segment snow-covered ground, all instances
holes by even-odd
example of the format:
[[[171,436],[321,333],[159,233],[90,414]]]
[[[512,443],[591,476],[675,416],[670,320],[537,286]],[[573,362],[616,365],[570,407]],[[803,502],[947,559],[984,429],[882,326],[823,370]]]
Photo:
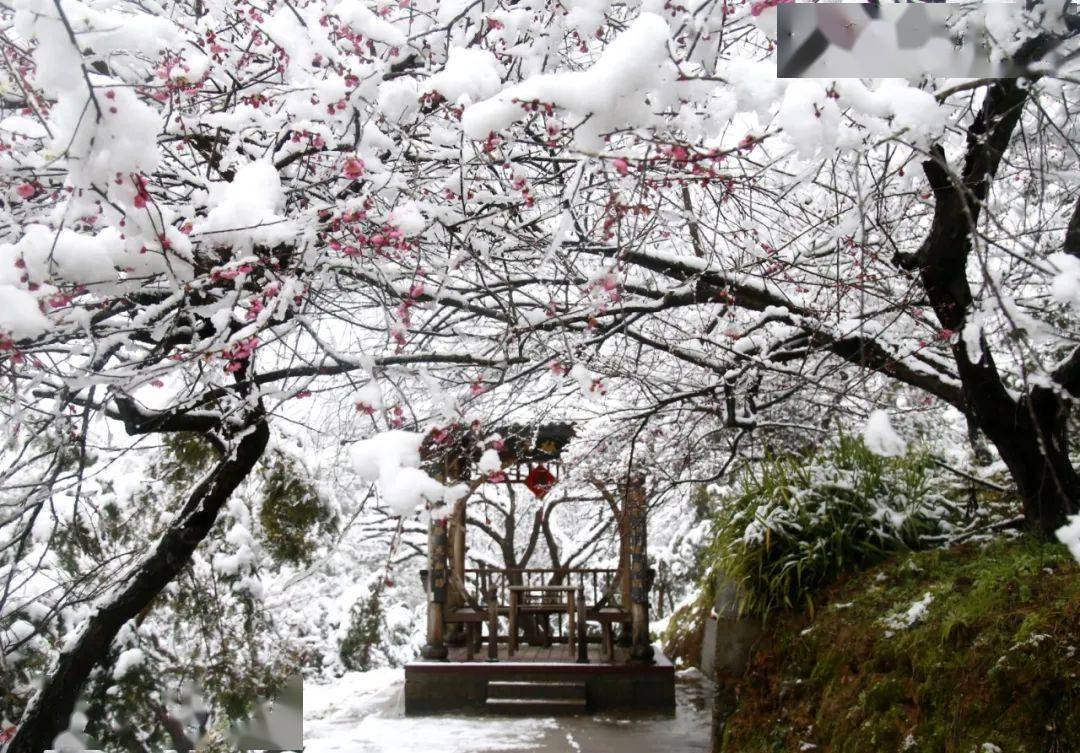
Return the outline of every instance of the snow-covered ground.
[[[501,753],[505,751],[534,751],[538,753],[654,753],[658,751],[706,751],[710,749],[711,691],[699,680],[681,678],[677,684],[677,711],[674,716],[621,714],[552,718],[510,718],[469,715],[445,715],[405,718],[403,708],[403,669],[384,669],[347,674],[330,685],[305,684],[305,750],[309,753],[431,753]]]

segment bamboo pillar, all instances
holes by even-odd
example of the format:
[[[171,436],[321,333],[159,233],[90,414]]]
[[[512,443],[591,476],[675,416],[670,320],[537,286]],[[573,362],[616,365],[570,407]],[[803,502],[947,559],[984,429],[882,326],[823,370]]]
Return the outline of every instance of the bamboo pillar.
[[[631,477],[627,485],[624,501],[628,521],[630,568],[630,602],[632,623],[630,656],[633,661],[652,662],[654,653],[649,634],[649,598],[650,580],[647,559],[647,503],[644,476],[639,474]]]
[[[446,619],[451,591],[448,570],[450,522],[443,502],[432,507],[428,535],[428,577],[427,642],[421,650],[421,656],[427,660],[445,661],[449,655],[446,640]],[[467,477],[469,464],[468,456],[471,434],[465,427],[456,426],[451,428],[450,436],[439,436],[435,433],[429,434],[420,447],[429,474],[445,485],[456,484]],[[455,506],[455,513],[460,503],[464,520],[464,501],[459,501]],[[460,555],[464,557],[463,541]]]
[[[428,574],[427,593],[428,597],[427,620],[427,642],[420,652],[423,658],[429,660],[447,660],[448,651],[445,641],[445,607],[447,596],[447,518],[438,519],[433,516],[429,524],[428,537]]]
[[[456,581],[466,587],[465,567],[466,563],[466,500],[462,499],[455,502],[449,525],[450,553],[450,569]],[[466,604],[464,594],[451,584],[447,597],[446,610],[451,614],[463,608]],[[457,623],[448,630],[447,641],[452,645],[461,645],[466,638],[466,632],[463,624]]]
[[[466,563],[466,500],[462,499],[455,502],[452,520],[452,568],[454,573],[463,585],[466,585],[465,573]],[[464,595],[455,591],[453,602],[458,605],[464,605]]]
[[[618,525],[619,539],[619,588],[622,606],[626,609],[630,602],[631,590],[630,555],[627,511],[624,498],[624,506],[619,515]]]
[[[577,632],[576,638],[577,658],[577,663],[589,663],[588,650],[587,619],[587,611],[585,597],[584,587],[579,586],[576,592],[577,619],[575,627]]]
[[[624,487],[617,523],[619,538],[618,580],[621,608],[627,612],[631,612],[631,580],[629,534],[629,524],[626,491]],[[617,643],[623,647],[630,647],[630,623],[621,623]]]
[[[488,645],[488,662],[498,662],[498,602],[496,589],[493,587],[486,592],[488,615],[489,636]]]

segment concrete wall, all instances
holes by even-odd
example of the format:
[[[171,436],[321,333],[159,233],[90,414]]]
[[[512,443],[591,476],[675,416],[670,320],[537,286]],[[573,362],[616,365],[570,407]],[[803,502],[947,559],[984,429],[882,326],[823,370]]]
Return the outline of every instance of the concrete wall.
[[[706,616],[700,668],[710,678],[716,677],[717,673],[729,675],[740,675],[745,671],[753,646],[760,634],[760,626],[757,620],[740,617],[738,613],[739,590],[731,580],[721,579],[717,586],[717,594],[714,606],[714,613]]]

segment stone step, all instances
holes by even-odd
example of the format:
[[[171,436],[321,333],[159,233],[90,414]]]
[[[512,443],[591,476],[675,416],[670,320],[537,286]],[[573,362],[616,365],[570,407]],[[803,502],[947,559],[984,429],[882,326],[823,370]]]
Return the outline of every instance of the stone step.
[[[486,709],[492,713],[509,715],[550,716],[586,713],[586,698],[554,698],[544,699],[522,698],[488,698],[486,702]]]
[[[487,687],[487,700],[519,699],[524,700],[548,700],[555,699],[584,700],[586,696],[586,686],[584,682],[552,681],[489,681]]]

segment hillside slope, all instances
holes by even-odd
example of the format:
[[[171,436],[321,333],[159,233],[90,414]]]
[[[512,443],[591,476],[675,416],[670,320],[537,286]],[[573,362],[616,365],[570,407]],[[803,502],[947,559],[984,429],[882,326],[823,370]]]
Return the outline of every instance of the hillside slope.
[[[815,615],[786,613],[770,624],[745,678],[722,687],[719,705],[732,709],[716,739],[717,750],[727,753],[757,753],[787,751],[830,753],[1073,753],[1080,750],[1080,569],[1061,545],[1006,541],[902,555],[827,589]]]

